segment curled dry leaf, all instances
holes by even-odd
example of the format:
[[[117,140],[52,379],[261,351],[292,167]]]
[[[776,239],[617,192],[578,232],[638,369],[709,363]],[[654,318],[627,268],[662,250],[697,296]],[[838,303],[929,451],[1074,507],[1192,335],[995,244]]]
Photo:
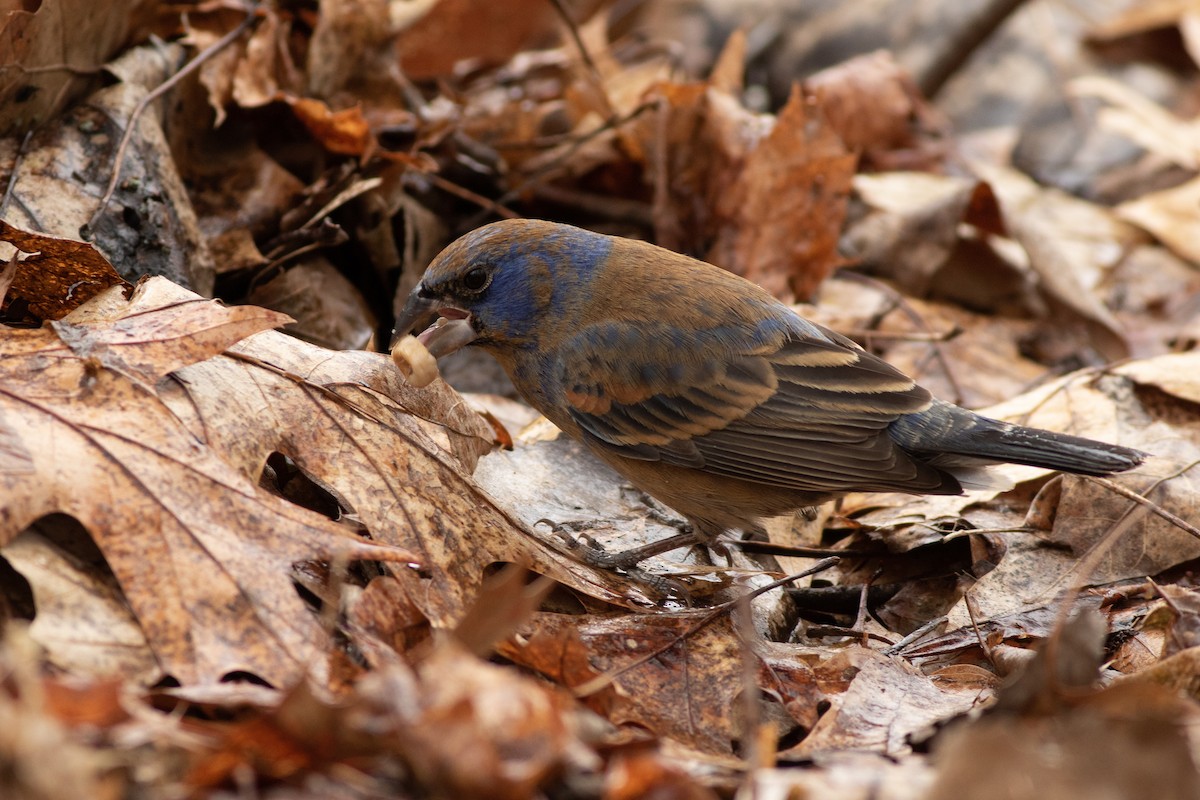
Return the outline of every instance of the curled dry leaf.
[[[1109,210],[1054,189],[1045,189],[1015,170],[975,163],[974,171],[989,184],[999,204],[1009,234],[1022,248],[1046,298],[1054,308],[1087,325],[1091,345],[1110,362],[1129,356],[1129,347],[1119,323],[1099,297],[1098,287],[1129,250],[1145,237],[1134,227],[1120,220]]]
[[[64,0],[50,4],[6,4],[0,19],[0,62],[6,66],[0,73],[0,133],[8,135],[36,129],[73,100],[79,91],[85,90],[95,71],[126,40],[131,27],[136,27],[138,11],[146,7],[140,0],[116,0],[106,5],[103,14],[90,13],[96,9],[89,0]]]
[[[0,473],[0,542],[7,544],[33,522],[56,511],[72,516],[88,529],[116,577],[162,671],[186,683],[215,681],[231,672],[246,671],[278,685],[293,681],[307,670],[322,671],[317,654],[327,650],[326,635],[292,587],[291,564],[308,559],[414,559],[411,554],[366,542],[321,515],[292,505],[258,487],[253,473],[236,470],[205,442],[204,435],[189,431],[150,387],[173,370],[174,380],[186,382],[186,365],[209,358],[250,333],[280,324],[287,318],[265,310],[245,309],[208,324],[205,334],[189,338],[197,309],[205,307],[219,317],[225,309],[187,293],[155,306],[146,302],[166,280],[146,282],[125,307],[128,317],[91,322],[86,329],[71,328],[89,355],[75,353],[53,328],[8,331],[0,341],[0,413],[32,459],[28,469]]]
[[[363,115],[362,110],[359,106],[335,111],[322,101],[306,98],[286,96],[285,100],[289,103],[296,116],[314,137],[328,150],[333,153],[362,156],[375,147],[374,137]]]

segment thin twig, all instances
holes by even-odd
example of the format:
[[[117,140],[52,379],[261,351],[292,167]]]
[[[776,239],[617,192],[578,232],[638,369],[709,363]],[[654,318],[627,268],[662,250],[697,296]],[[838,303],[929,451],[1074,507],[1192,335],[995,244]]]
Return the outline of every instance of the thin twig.
[[[134,108],[129,117],[123,134],[116,151],[110,180],[96,210],[85,226],[88,231],[92,230],[114,195],[122,170],[126,150],[137,125],[137,121],[148,106],[169,91],[208,60],[238,38],[258,20],[256,3],[248,9],[247,15],[240,24],[212,45],[198,54],[173,75],[143,97]]]
[[[1089,476],[1083,476],[1087,480],[1104,487],[1146,508],[1151,512],[1194,537],[1200,539],[1200,529],[1145,497],[1145,496],[1118,484],[1109,479]]]
[[[509,208],[501,202],[493,200],[452,182],[436,173],[423,173],[426,178],[445,191],[475,204],[494,213],[499,216],[508,219],[520,219],[522,215]]]
[[[104,69],[104,65],[89,67],[79,67],[64,63],[60,64],[45,65],[37,67],[29,67],[16,63],[0,64],[0,72],[7,70],[14,70],[29,75],[66,71],[78,76],[92,75],[100,72]]]
[[[8,206],[14,191],[20,164],[26,153],[33,131],[29,130],[26,134],[14,158],[12,170],[3,198],[0,202],[0,219],[5,218]]]
[[[998,671],[995,654],[987,638],[980,629],[979,615],[974,596],[973,587],[964,593],[963,598],[973,632],[988,662]]]
[[[941,616],[930,620],[898,641],[893,645],[885,650],[884,654],[890,656],[900,655],[908,646],[922,639],[929,633],[947,621],[949,617]]]
[[[616,112],[606,90],[602,76],[580,36],[577,25],[565,8],[561,0],[550,0],[551,4],[569,30],[572,39],[580,53],[581,57],[588,69],[590,76],[594,82],[597,90],[605,105],[609,122],[616,118]]]

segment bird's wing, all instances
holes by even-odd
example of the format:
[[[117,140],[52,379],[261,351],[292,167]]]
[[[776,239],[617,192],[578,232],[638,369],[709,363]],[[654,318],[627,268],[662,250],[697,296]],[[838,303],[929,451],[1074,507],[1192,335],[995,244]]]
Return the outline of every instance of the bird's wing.
[[[803,491],[834,492],[861,489],[937,490],[945,484],[945,474],[912,459],[888,434],[885,428],[899,416],[928,409],[931,396],[902,373],[841,336],[796,318],[795,323],[767,328],[722,328],[681,335],[672,327],[606,323],[581,329],[560,352],[559,366],[568,412],[589,440],[624,457],[675,464],[733,478]]]

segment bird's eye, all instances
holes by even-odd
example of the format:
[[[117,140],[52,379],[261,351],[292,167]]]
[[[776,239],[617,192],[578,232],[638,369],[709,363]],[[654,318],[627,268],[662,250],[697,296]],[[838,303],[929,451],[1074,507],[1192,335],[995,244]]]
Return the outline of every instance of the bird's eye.
[[[462,287],[469,292],[474,293],[480,292],[487,287],[491,280],[491,276],[488,270],[482,267],[473,267],[465,273],[462,279]]]

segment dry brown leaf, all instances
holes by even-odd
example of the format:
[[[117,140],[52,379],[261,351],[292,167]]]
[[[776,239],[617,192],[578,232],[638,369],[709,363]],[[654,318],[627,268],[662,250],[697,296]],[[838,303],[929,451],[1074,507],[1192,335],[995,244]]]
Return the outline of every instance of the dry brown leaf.
[[[232,343],[258,332],[285,324],[290,320],[283,314],[251,306],[224,307],[219,303],[183,293],[174,303],[154,309],[163,313],[106,320],[89,317],[86,309],[48,325],[75,357],[93,370],[100,368],[112,371],[138,384],[150,394],[156,381],[169,372],[220,353]],[[144,283],[142,288],[129,303],[134,306],[155,292]],[[101,303],[112,297],[111,291],[108,297],[99,297]]]
[[[920,95],[912,78],[887,49],[852,58],[817,73],[804,81],[805,90],[811,93],[824,116],[849,150],[862,154],[865,161],[879,169],[918,169],[940,163],[945,156],[938,147],[926,147],[927,152],[921,152],[919,121],[930,118],[933,112]]]
[[[537,788],[561,772],[598,767],[598,758],[580,741],[580,715],[569,695],[510,669],[480,661],[445,638],[417,665],[416,683],[408,692],[400,691],[408,680],[394,669],[369,675],[360,686],[362,708],[359,719],[369,722],[364,728],[374,737],[382,736],[398,751],[423,785],[440,788],[448,797],[521,798],[531,797]]]
[[[283,312],[295,320],[282,329],[306,341],[334,350],[374,350],[377,320],[365,298],[353,284],[323,256],[310,254],[289,265],[276,277],[254,286],[246,296],[246,302]]]
[[[187,727],[192,734],[204,734],[190,749],[188,769],[181,782],[191,793],[228,783],[237,772],[247,773],[260,780],[285,780],[310,771],[324,770],[343,759],[376,755],[386,750],[386,743],[358,728],[353,710],[345,704],[333,705],[323,700],[315,689],[302,681],[267,708],[253,710],[234,723],[190,722]]]
[[[1170,655],[1186,649],[1200,647],[1200,593],[1186,587],[1174,585],[1167,585],[1158,587],[1172,616],[1169,634],[1163,655]]]
[[[125,283],[110,263],[89,243],[21,230],[0,219],[0,241],[11,243],[23,254],[14,258],[5,268],[12,270],[11,285],[0,287],[0,305],[6,306],[19,299],[27,303],[30,311],[40,320],[57,320],[111,286]]]
[[[476,64],[496,64],[506,61],[533,40],[558,32],[559,19],[553,8],[540,0],[511,0],[500,4],[486,0],[442,0],[435,3],[424,3],[424,14],[411,22],[399,33],[396,44],[401,66],[407,74],[416,79],[427,79],[451,74],[456,64],[463,59],[469,59]],[[596,5],[587,2],[584,7]]]
[[[97,739],[73,735],[69,715],[58,715],[60,696],[40,674],[36,646],[20,626],[7,626],[0,654],[0,666],[7,678],[5,691],[0,692],[0,760],[11,766],[1,784],[5,797],[20,800],[52,800],[65,797],[86,797],[98,800],[116,800],[126,794],[126,780],[114,770],[96,743]]]
[[[560,685],[575,689],[609,671],[622,670],[608,686],[584,700],[616,725],[632,725],[707,753],[728,753],[733,742],[742,735],[736,720],[737,695],[743,690],[741,646],[727,615],[696,631],[697,624],[708,612],[672,615],[663,614],[611,617],[541,613],[521,629],[518,638],[501,646],[498,652],[517,663],[531,668]],[[662,650],[661,654],[628,669],[634,663]]]
[[[30,635],[45,651],[46,662],[67,675],[117,676],[140,685],[152,685],[164,675],[113,574],[104,565],[102,559],[90,559],[63,544],[88,535],[71,520],[61,514],[39,520],[23,533],[0,548],[0,554],[30,583],[36,614],[29,628]]]
[[[295,779],[314,772],[327,772],[332,779],[343,765],[355,765],[353,784],[360,790],[376,780],[378,795],[395,791],[395,780],[359,771],[366,765],[390,775],[403,770],[406,785],[420,787],[426,795],[472,798],[525,798],[562,774],[596,769],[599,760],[580,739],[578,713],[569,697],[510,669],[479,661],[447,639],[439,642],[414,669],[395,661],[366,676],[341,703],[330,705],[315,688],[301,683],[275,706],[246,715],[237,724],[194,722],[188,728],[206,736],[190,748],[190,769],[183,782],[194,791],[226,784],[239,774],[250,774],[260,780]]]
[[[842,262],[837,246],[857,157],[849,152],[833,130],[815,111],[813,102],[797,89],[777,116],[770,132],[747,156],[732,186],[719,194],[715,210],[723,229],[705,259],[745,276],[781,298],[810,298],[824,279]]]
[[[1057,708],[1037,714],[992,714],[949,729],[934,742],[934,760],[939,776],[928,797],[932,800],[949,800],[966,796],[983,800],[1090,797],[1099,792],[1118,797],[1148,797],[1182,800],[1200,795],[1200,773],[1195,762],[1196,707],[1161,687],[1125,680],[1091,694],[1079,689],[1062,694]]]
[[[280,93],[299,90],[300,74],[292,60],[289,46],[290,20],[282,17],[276,7],[268,5],[255,8],[257,19],[254,28],[209,58],[199,69],[199,81],[206,92],[208,101],[215,115],[215,127],[225,123],[228,105],[235,104],[244,108],[255,108],[273,101]],[[246,12],[243,8],[214,2],[191,9],[182,21],[186,36],[184,40],[197,52],[204,51],[243,22]]]
[[[93,13],[96,9],[91,0],[64,0],[48,4],[6,3],[0,13],[0,63],[7,66],[0,74],[0,135],[33,130],[64,108],[113,54],[153,4],[144,0],[119,0],[107,4],[102,14]]]
[[[605,772],[604,800],[638,800],[649,797],[665,800],[716,800],[720,796],[714,791],[698,783],[687,773],[666,763],[658,754],[646,751],[636,751],[616,757]]]
[[[232,672],[246,671],[281,686],[310,670],[323,671],[317,655],[327,648],[324,632],[291,586],[292,564],[308,559],[412,557],[367,543],[318,514],[293,506],[257,487],[250,472],[238,472],[186,428],[149,387],[172,370],[185,385],[184,365],[211,357],[254,330],[273,327],[286,319],[267,311],[246,309],[207,323],[207,333],[189,339],[197,310],[223,310],[188,293],[156,304],[162,279],[145,283],[126,307],[127,317],[72,328],[90,356],[78,356],[51,328],[8,332],[0,341],[0,403],[5,417],[32,456],[34,471],[0,474],[0,485],[10,501],[0,508],[0,537],[6,544],[35,520],[55,511],[71,515],[89,530],[120,584],[162,671],[185,683],[215,681]]]
[[[654,217],[656,241],[664,247],[693,255],[747,277],[783,298],[807,297],[841,261],[836,249],[856,159],[814,110],[812,101],[797,89],[776,118],[751,114],[735,97],[706,84],[665,84],[656,89],[659,111],[636,124],[632,136],[640,141],[637,150],[646,154],[648,178],[656,190]]]
[[[910,737],[938,721],[968,710],[988,695],[975,684],[954,685],[937,682],[900,659],[886,657],[863,648],[856,648],[852,658],[845,652],[832,660],[843,659],[852,677],[845,691],[829,696],[833,707],[822,716],[810,734],[797,746],[786,751],[783,757],[808,757],[827,751],[868,750],[894,757],[911,753]],[[832,672],[832,663],[824,669]]]
[[[357,106],[335,111],[323,102],[315,99],[288,96],[286,99],[296,116],[325,149],[332,153],[357,156],[365,156],[374,146],[374,137],[362,114],[362,109]]]
[[[5,263],[0,270],[0,308],[6,304],[6,300],[17,270],[17,259],[13,258]]]
[[[5,419],[3,412],[0,412],[0,473],[33,473],[34,467],[32,455],[21,437]]]
[[[1123,684],[1164,687],[1172,691],[1190,698],[1194,701],[1200,700],[1200,647],[1192,647],[1174,653],[1140,671],[1126,677],[1122,680]]]

